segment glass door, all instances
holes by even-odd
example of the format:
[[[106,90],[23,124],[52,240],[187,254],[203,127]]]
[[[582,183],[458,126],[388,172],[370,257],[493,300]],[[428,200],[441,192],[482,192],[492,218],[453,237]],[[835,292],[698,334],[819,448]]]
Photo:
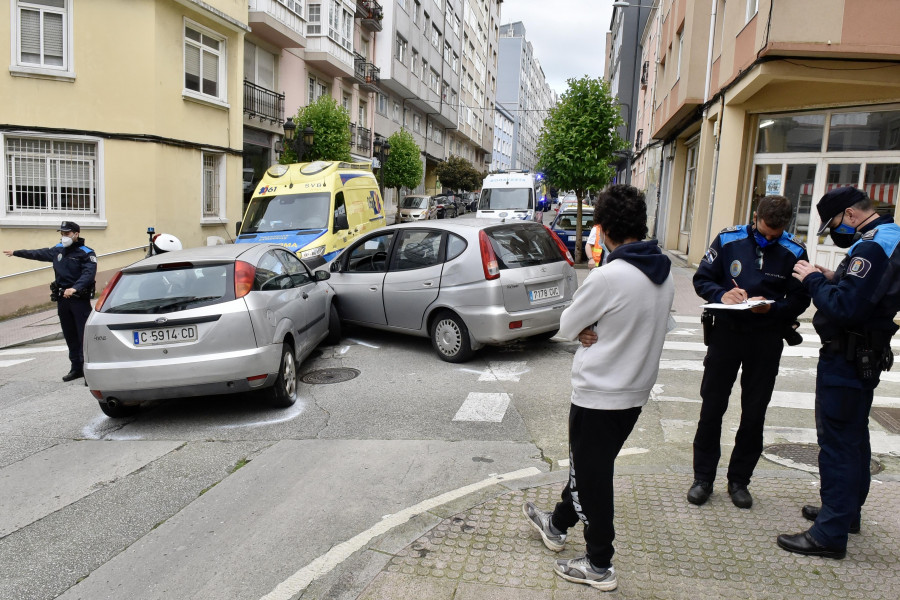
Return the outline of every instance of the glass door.
[[[791,201],[793,209],[792,219],[786,230],[807,244],[809,237],[810,219],[817,167],[816,163],[788,163],[778,162],[770,164],[759,164],[755,166],[754,179],[748,221],[752,220],[752,216],[760,199],[767,195],[783,195]]]

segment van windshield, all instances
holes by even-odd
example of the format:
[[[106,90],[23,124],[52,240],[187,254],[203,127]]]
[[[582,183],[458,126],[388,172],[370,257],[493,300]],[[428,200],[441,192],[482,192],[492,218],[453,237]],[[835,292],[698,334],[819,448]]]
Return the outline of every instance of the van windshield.
[[[401,208],[410,209],[426,208],[428,197],[408,196],[402,199]]]
[[[528,210],[533,209],[534,194],[532,189],[528,188],[488,188],[482,190],[481,197],[479,204],[479,210]]]
[[[331,208],[331,195],[328,191],[318,193],[292,194],[253,198],[250,203],[240,233],[260,233],[269,232],[324,229],[328,227]]]

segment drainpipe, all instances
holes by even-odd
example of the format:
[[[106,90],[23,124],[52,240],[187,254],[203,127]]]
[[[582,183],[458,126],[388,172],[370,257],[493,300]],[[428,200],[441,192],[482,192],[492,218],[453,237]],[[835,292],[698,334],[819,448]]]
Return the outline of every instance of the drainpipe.
[[[717,129],[713,163],[713,170],[710,189],[705,246],[709,245],[711,233],[713,212],[715,203],[715,196],[722,124],[724,116],[724,94],[722,94]],[[712,6],[710,22],[707,63],[704,102],[704,106],[709,101],[711,82],[711,75],[715,29],[717,14],[717,6],[718,0],[711,0]],[[707,121],[708,111],[708,106],[703,111],[703,121]]]

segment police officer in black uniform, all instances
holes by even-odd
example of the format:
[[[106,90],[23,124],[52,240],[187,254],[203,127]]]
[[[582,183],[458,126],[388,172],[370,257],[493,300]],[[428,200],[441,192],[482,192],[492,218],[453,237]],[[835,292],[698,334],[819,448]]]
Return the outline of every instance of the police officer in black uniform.
[[[784,232],[793,215],[791,201],[782,196],[766,196],[760,200],[752,223],[723,230],[712,242],[693,279],[696,293],[710,303],[738,304],[750,299],[775,301],[744,310],[706,310],[703,317],[704,338],[708,346],[701,388],[702,406],[694,443],[694,480],[687,497],[689,502],[699,505],[704,504],[711,494],[721,452],[720,441],[722,421],[739,368],[744,369],[741,381],[741,419],[727,473],[729,497],[738,508],[751,508],[752,497],[747,488],[762,451],[765,414],[775,383],[785,335],[800,336],[794,331],[795,319],[809,306],[810,298],[791,275],[795,262],[808,258],[804,245],[791,234]]]
[[[828,227],[835,246],[850,249],[835,272],[800,260],[794,268],[794,275],[809,293],[817,310],[813,323],[823,343],[817,369],[815,415],[818,438],[821,506],[803,506],[801,514],[815,523],[809,529],[799,534],[778,536],[777,545],[790,552],[841,559],[845,556],[849,533],[859,533],[862,507],[869,491],[871,453],[868,426],[868,417],[881,371],[889,369],[893,362],[890,340],[899,327],[893,321],[900,308],[900,227],[888,216],[880,216],[865,192],[851,187],[842,187],[827,192],[816,206],[822,223],[819,235]]]
[[[95,279],[97,268],[97,259],[93,250],[85,245],[83,239],[79,237],[80,229],[79,225],[70,221],[63,221],[58,230],[61,234],[61,242],[55,246],[47,249],[4,251],[6,255],[41,261],[52,262],[56,278],[51,285],[51,299],[57,302],[58,313],[62,329],[69,351],[71,370],[61,379],[67,382],[83,377],[83,341],[85,325],[92,308],[91,302],[95,289]]]

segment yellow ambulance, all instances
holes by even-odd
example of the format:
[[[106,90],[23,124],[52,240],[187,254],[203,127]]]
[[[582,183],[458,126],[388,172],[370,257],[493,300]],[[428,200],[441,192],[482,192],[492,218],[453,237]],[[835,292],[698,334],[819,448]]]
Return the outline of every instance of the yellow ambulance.
[[[300,258],[330,260],[342,249],[361,235],[385,225],[385,210],[376,179],[369,164],[331,161],[317,161],[308,163],[278,164],[271,166],[256,186],[243,219],[238,225],[237,243],[267,242],[280,244],[294,251]]]

